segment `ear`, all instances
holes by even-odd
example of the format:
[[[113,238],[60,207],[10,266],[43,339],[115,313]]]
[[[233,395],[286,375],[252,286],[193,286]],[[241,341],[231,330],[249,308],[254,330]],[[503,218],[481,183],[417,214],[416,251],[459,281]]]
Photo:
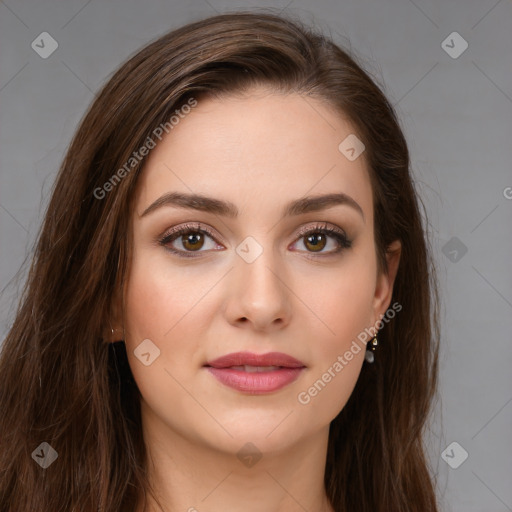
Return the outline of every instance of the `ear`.
[[[382,272],[377,276],[377,280],[373,304],[374,317],[374,324],[383,316],[388,308],[391,301],[393,291],[393,287],[399,264],[401,252],[401,242],[398,240],[394,240],[388,247],[386,253],[388,272]]]

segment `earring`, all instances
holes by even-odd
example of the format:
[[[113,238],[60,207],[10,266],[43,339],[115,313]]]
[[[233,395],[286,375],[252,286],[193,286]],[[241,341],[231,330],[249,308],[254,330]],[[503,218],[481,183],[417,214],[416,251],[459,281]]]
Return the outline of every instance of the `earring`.
[[[376,348],[378,344],[377,335],[375,334],[372,340],[368,343],[366,352],[365,356],[365,360],[369,363],[373,363],[375,359],[374,353]]]
[[[116,341],[115,340],[115,336],[114,335],[115,331],[118,331],[118,329],[113,329],[109,321],[109,325],[111,330],[111,334],[112,342]],[[123,331],[123,336],[122,336],[120,341],[122,341],[124,338],[124,328]]]

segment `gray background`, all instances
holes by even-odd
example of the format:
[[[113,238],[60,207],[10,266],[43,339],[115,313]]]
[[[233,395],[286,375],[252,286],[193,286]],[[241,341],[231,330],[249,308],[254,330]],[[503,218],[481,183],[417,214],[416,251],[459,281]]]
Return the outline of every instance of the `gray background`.
[[[511,348],[512,316],[511,227],[512,213],[512,4],[510,0],[432,1],[420,0],[350,1],[317,0],[316,4],[300,0],[287,0],[275,3],[213,0],[175,1],[24,0],[0,0],[0,146],[0,340],[4,339],[13,317],[14,305],[27,271],[19,266],[31,253],[51,186],[64,153],[79,120],[99,88],[123,60],[147,42],[175,27],[210,15],[236,9],[273,7],[291,12],[333,36],[336,42],[355,51],[368,71],[385,84],[385,92],[397,108],[410,146],[416,184],[427,208],[443,302],[441,370],[441,399],[427,441],[433,470],[438,476],[439,494],[444,512],[512,511],[512,405]],[[44,60],[31,46],[46,31],[59,43],[56,51]],[[446,38],[456,30],[469,46],[457,59],[449,55],[443,47],[453,46],[452,52],[462,49],[460,40]]]

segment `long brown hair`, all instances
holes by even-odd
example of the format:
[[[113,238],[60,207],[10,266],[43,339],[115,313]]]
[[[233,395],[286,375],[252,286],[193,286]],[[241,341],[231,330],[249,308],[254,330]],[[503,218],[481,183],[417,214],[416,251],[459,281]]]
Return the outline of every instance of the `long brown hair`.
[[[214,16],[179,28],[152,42],[124,63],[97,95],[74,136],[57,177],[15,319],[0,354],[0,508],[1,512],[74,511],[130,512],[149,489],[146,473],[146,453],[141,432],[140,395],[129,368],[123,343],[106,343],[103,339],[113,297],[126,275],[129,252],[127,238],[132,198],[145,158],[132,167],[100,199],[98,191],[130,158],[187,100],[242,92],[253,85],[267,84],[277,92],[293,92],[321,101],[350,119],[366,147],[365,156],[372,181],[376,251],[381,271],[386,271],[386,249],[396,238],[402,242],[402,253],[392,299],[404,308],[381,329],[375,363],[365,364],[348,403],[331,423],[325,475],[325,488],[335,511],[382,512],[437,512],[435,483],[427,462],[422,438],[436,393],[439,341],[437,288],[426,229],[411,176],[408,148],[395,111],[377,84],[345,50],[297,20],[267,12],[242,12]],[[59,454],[56,461],[43,470],[32,454],[45,441]]]

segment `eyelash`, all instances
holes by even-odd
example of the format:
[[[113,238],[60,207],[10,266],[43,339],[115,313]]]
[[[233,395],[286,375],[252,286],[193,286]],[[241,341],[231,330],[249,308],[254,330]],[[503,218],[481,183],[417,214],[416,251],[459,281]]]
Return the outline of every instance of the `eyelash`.
[[[207,235],[216,241],[214,233],[210,229],[205,226],[201,227],[199,223],[194,224],[186,224],[182,226],[165,233],[158,241],[168,251],[181,257],[190,258],[200,257],[199,253],[207,251],[184,251],[175,249],[167,246],[180,236],[186,234],[201,233]],[[348,239],[345,233],[341,230],[329,227],[327,223],[323,223],[310,227],[302,228],[297,234],[297,240],[312,234],[321,233],[333,237],[338,243],[338,249],[327,253],[320,253],[316,254],[310,251],[305,251],[310,253],[311,258],[331,256],[351,247],[353,242]]]

